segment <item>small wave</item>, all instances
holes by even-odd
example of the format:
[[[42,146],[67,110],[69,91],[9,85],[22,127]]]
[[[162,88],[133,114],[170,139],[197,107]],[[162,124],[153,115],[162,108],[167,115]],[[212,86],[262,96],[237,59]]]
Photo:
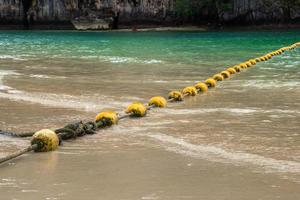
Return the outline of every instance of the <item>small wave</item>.
[[[149,82],[154,83],[152,82],[157,83],[193,83],[196,81],[184,80],[176,80],[172,79],[174,80],[149,80]]]
[[[31,74],[28,76],[32,78],[47,79],[64,79],[67,77],[63,76],[51,76],[39,74]]]
[[[149,64],[159,64],[163,62],[160,60],[150,59],[152,60],[147,60],[143,61],[144,63]]]
[[[164,109],[160,112],[164,112],[173,114],[178,115],[193,114],[212,113],[217,112],[221,112],[235,114],[240,115],[256,113],[269,113],[288,114],[300,114],[300,110],[292,110],[276,109],[272,109],[266,110],[258,108],[212,108],[192,109],[174,109],[166,108],[168,109]]]
[[[4,79],[2,78],[8,75],[20,75],[20,74],[14,71],[10,70],[0,70],[0,80]]]
[[[271,158],[269,158],[254,154],[241,152],[230,152],[221,148],[213,146],[207,145],[197,145],[187,142],[183,139],[174,137],[160,133],[156,133],[152,134],[143,135],[151,138],[170,145],[164,146],[167,150],[178,153],[212,161],[217,162],[229,163],[233,163],[236,165],[250,164],[262,167],[267,171],[288,172],[296,173],[300,173],[300,163],[293,161],[278,160]]]
[[[109,107],[122,106],[122,107],[126,106],[131,102],[125,102],[107,101],[103,100],[103,102],[94,102],[87,100],[86,102],[87,97],[78,97],[67,95],[63,95],[44,93],[32,93],[22,92],[10,94],[11,93],[4,93],[0,92],[0,98],[5,98],[16,101],[24,101],[39,104],[46,106],[65,108],[83,111],[90,112],[95,111],[93,112]],[[111,102],[112,103],[107,103],[107,102]],[[102,103],[105,102],[105,104]]]
[[[284,81],[260,80],[249,80],[244,83],[242,83],[242,86],[245,87],[253,87],[261,89],[269,89],[280,88],[284,87],[293,88],[300,87],[300,82],[295,80],[296,81]]]
[[[89,55],[87,56],[82,56],[79,58],[86,59],[97,58],[101,60],[101,61],[113,63],[131,63],[148,64],[159,64],[164,62],[162,60],[150,59],[141,59],[133,57],[129,57],[115,56],[101,56],[93,55]],[[76,57],[77,59],[77,56]]]
[[[120,99],[128,100],[133,101],[143,101],[146,99],[132,96],[121,96]]]
[[[163,62],[160,60],[150,59],[152,60],[145,60],[129,57],[110,56],[102,56],[101,58],[112,63],[134,63],[151,64],[158,64]]]
[[[28,75],[32,78],[42,78],[49,79],[50,77],[46,75],[34,74],[33,74]]]
[[[0,55],[0,60],[16,60],[21,61],[28,60],[23,58],[22,58],[18,56],[6,55]]]
[[[253,109],[248,109],[230,108],[204,108],[202,109],[163,109],[162,112],[170,113],[173,114],[177,115],[192,114],[210,113],[217,112],[222,112],[238,114],[248,114],[257,112],[257,110]]]
[[[21,75],[20,74],[14,71],[6,70],[0,70],[0,92],[15,93],[19,93],[21,92],[11,87],[7,86],[3,83],[3,80],[5,76],[17,75]]]
[[[67,95],[61,94],[37,93],[30,93],[23,91],[16,90],[15,88],[10,87],[3,84],[3,79],[5,76],[16,75],[21,75],[15,71],[5,70],[0,70],[0,98],[5,98],[16,101],[23,101],[40,104],[42,105],[54,107],[66,108],[89,112],[99,110],[104,108],[111,107],[122,106],[122,107],[126,106],[131,102],[127,101],[121,102],[108,100],[107,97],[102,102],[94,101],[96,102],[90,101],[90,97],[74,96]],[[53,78],[46,75],[31,75],[32,77],[39,78]],[[102,103],[105,102],[105,104]]]
[[[152,82],[159,83],[169,83],[169,81],[161,80],[156,80]]]

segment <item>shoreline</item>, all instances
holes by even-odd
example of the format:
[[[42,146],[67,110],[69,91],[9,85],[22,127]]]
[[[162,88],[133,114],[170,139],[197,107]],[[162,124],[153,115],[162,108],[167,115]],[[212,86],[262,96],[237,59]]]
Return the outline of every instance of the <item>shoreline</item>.
[[[173,25],[175,26],[153,25],[148,25],[122,26],[118,29],[96,30],[79,30],[75,29],[72,25],[66,24],[60,24],[56,25],[52,24],[46,25],[36,25],[31,28],[27,29],[20,25],[10,25],[4,24],[6,25],[0,25],[0,31],[7,30],[22,30],[26,31],[26,30],[30,31],[45,30],[43,31],[50,30],[66,30],[84,32],[88,31],[89,32],[163,32],[167,31],[174,32],[195,32],[200,31],[198,32],[207,31],[223,31],[238,30],[243,31],[243,30],[247,31],[252,30],[258,31],[271,30],[279,30],[296,29],[300,29],[300,24],[277,24],[255,25],[245,25],[247,26],[239,25],[212,26],[204,25],[185,25],[179,26]]]

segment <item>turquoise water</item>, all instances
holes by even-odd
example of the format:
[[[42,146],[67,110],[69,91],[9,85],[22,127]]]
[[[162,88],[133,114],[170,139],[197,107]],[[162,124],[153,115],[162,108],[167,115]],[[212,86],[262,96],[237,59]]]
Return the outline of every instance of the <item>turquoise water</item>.
[[[296,200],[300,194],[300,135],[299,131],[300,111],[300,50],[296,49],[275,57],[231,77],[207,93],[186,99],[180,103],[169,103],[167,108],[152,110],[145,118],[120,121],[118,125],[108,129],[100,130],[98,134],[65,142],[57,151],[40,154],[33,153],[0,166],[0,194],[5,199],[156,199],[206,199],[210,200],[221,199],[272,199]],[[168,91],[178,90],[204,80],[218,72],[246,60],[264,55],[269,52],[300,41],[300,30],[290,31],[196,32],[101,32],[49,31],[0,31],[0,129],[22,132],[48,128],[55,129],[73,121],[94,119],[95,115],[104,109],[113,109],[120,113],[132,102],[137,101],[146,103],[150,97],[157,95],[167,96]],[[0,136],[0,157],[30,144],[28,139],[20,139]]]
[[[271,31],[265,32],[185,32],[165,32],[121,33],[99,32],[19,32],[9,31],[0,33],[1,49],[1,55],[22,58],[37,57],[80,58],[91,58],[116,62],[128,62],[132,61],[141,62],[161,61],[173,64],[199,65],[203,64],[207,65],[215,63],[215,65],[225,65],[237,63],[244,59],[257,56],[282,46],[290,44],[299,41],[299,31],[289,31],[275,32]]]

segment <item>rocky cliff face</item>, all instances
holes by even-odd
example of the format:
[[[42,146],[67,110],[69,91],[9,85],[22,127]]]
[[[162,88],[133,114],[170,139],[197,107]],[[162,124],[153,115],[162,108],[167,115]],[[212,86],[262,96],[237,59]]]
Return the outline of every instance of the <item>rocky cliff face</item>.
[[[299,20],[300,14],[300,0],[232,0],[231,9],[226,9],[228,10],[222,12],[222,8],[218,8],[221,15],[223,21],[232,21],[248,23],[287,23]]]
[[[170,15],[174,12],[174,0],[0,0],[0,22],[5,23],[3,22],[27,23],[32,24],[52,22],[68,22],[73,19],[78,18],[93,18],[118,17],[120,23],[128,23],[133,21],[154,22],[161,22],[167,20]]]
[[[270,22],[279,22],[292,20],[296,20],[300,18],[300,0],[0,0],[0,24],[11,24],[11,23],[28,25],[53,23],[57,24],[62,23],[69,23],[73,19],[83,19],[81,18],[95,19],[112,18],[115,24],[145,24],[149,23],[154,24],[164,24],[170,22],[188,22],[205,23],[209,22],[222,23],[227,22],[241,24],[245,23]]]

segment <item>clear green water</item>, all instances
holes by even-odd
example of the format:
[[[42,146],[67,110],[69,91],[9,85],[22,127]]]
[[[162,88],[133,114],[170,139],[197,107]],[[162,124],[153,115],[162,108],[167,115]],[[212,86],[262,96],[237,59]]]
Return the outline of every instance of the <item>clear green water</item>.
[[[120,121],[118,126],[99,131],[99,134],[67,142],[56,151],[42,154],[33,153],[0,166],[0,187],[1,199],[170,199],[250,199],[297,199],[300,194],[300,124],[300,50],[296,49],[271,59],[233,76],[205,94],[190,98],[181,103],[169,104],[167,108],[151,111],[145,118]],[[133,101],[145,102],[154,95],[166,96],[170,90],[178,90],[201,81],[226,68],[246,60],[260,56],[287,45],[300,41],[300,30],[293,31],[227,32],[146,32],[140,33],[49,31],[0,31],[0,129],[22,132],[50,128],[55,129],[71,121],[90,120],[100,111],[107,108],[117,110],[120,114]],[[30,144],[28,139],[20,139],[0,136],[0,157]]]
[[[1,56],[11,56],[20,58],[37,57],[80,58],[90,58],[115,62],[142,62],[161,61],[176,65],[180,63],[190,65],[207,65],[216,64],[229,65],[254,56],[258,56],[268,51],[275,49],[284,45],[288,45],[299,40],[299,31],[289,31],[275,32],[271,31],[265,32],[185,32],[167,32],[159,33],[155,32],[137,33],[82,32],[16,32],[11,31],[7,32],[1,32],[0,36],[1,42]]]

